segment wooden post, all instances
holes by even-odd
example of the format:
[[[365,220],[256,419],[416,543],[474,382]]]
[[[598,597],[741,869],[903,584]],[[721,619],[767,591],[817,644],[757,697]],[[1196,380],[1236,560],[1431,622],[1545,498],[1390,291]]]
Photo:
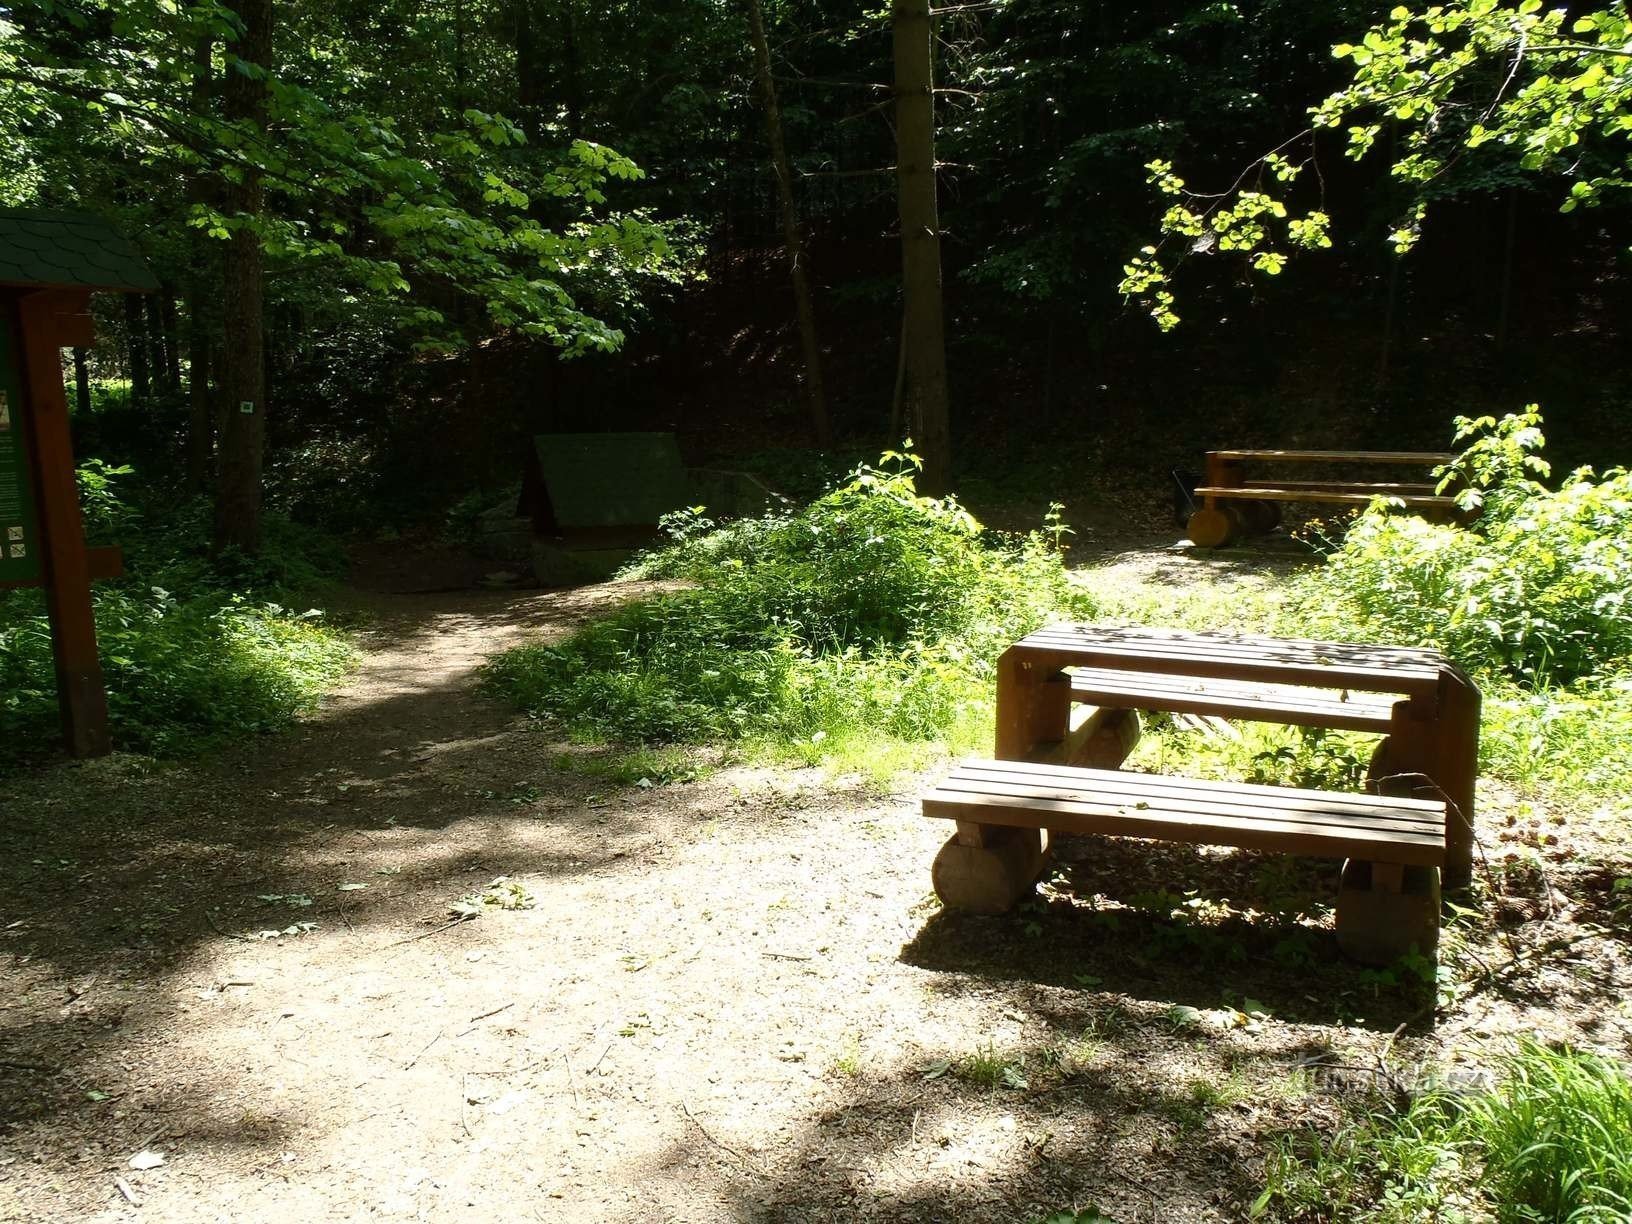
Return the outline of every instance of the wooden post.
[[[1042,871],[1050,843],[1046,830],[988,825],[959,820],[955,832],[936,857],[931,873],[936,893],[949,908],[973,913],[994,914],[1006,912],[1030,889]],[[1028,760],[1041,744],[1056,746],[1066,738],[1070,714],[1070,686],[1068,678],[1022,658],[1012,648],[998,661],[997,677],[995,757],[1001,760]]]
[[[62,724],[67,750],[76,757],[101,756],[110,751],[106,694],[98,654],[91,599],[89,566],[84,541],[60,357],[61,347],[88,346],[92,340],[87,291],[39,291],[22,294],[16,301],[19,347],[33,453],[33,469]]]
[[[1448,800],[1444,888],[1462,888],[1471,883],[1481,703],[1480,691],[1460,669],[1448,663],[1443,666],[1437,701],[1431,704],[1415,700],[1396,703],[1389,737],[1377,748],[1369,774],[1374,783],[1393,775],[1419,773],[1429,777]]]

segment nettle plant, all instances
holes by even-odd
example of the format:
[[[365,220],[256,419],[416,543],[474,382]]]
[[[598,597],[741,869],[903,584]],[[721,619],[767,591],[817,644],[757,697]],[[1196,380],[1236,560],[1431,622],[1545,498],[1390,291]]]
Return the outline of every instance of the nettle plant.
[[[1142,303],[1164,331],[1179,323],[1169,277],[1184,255],[1236,251],[1256,273],[1278,275],[1291,253],[1332,246],[1317,155],[1336,133],[1347,157],[1358,160],[1370,153],[1386,129],[1391,130],[1392,174],[1407,190],[1408,205],[1389,238],[1400,254],[1414,246],[1432,199],[1452,192],[1453,170],[1478,149],[1509,152],[1519,171],[1555,176],[1565,183],[1562,211],[1594,206],[1632,187],[1632,18],[1624,2],[1572,18],[1561,8],[1544,10],[1541,0],[1472,0],[1422,9],[1397,8],[1357,44],[1339,44],[1332,54],[1353,64],[1353,81],[1312,108],[1310,126],[1250,163],[1226,190],[1211,194],[1195,191],[1166,160],[1148,163],[1149,181],[1172,201],[1160,221],[1161,241],[1147,246],[1125,266],[1121,291]],[[1296,208],[1289,198],[1309,178],[1316,182],[1316,201]]]

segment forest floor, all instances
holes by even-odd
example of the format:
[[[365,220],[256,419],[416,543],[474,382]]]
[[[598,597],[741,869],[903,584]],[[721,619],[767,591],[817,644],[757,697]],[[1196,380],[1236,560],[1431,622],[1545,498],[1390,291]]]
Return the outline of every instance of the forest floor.
[[[1318,929],[1298,942],[1239,913],[1207,926],[1120,904],[1140,893],[1224,878],[1239,896],[1332,889],[1333,867],[1122,841],[1072,846],[1037,903],[1009,918],[943,914],[929,890],[929,864],[948,830],[917,815],[914,777],[890,789],[824,772],[727,765],[677,777],[632,777],[628,764],[555,739],[478,690],[478,664],[506,645],[560,635],[638,589],[625,584],[566,591],[372,594],[361,667],[309,722],[204,759],[161,765],[132,756],[51,767],[0,784],[8,851],[0,871],[0,1220],[1029,1221],[1053,1209],[1094,1204],[1122,1223],[1244,1219],[1275,1137],[1303,1124],[1331,1124],[1350,1096],[1412,1087],[1422,1067],[1479,1069],[1494,1038],[1528,1032],[1626,1051],[1632,1030],[1628,945],[1604,932],[1614,869],[1548,843],[1547,811],[1493,793],[1482,817],[1540,846],[1533,874],[1504,874],[1498,922],[1446,937],[1456,989],[1418,988],[1343,963]],[[1207,577],[1208,564],[1149,550],[1121,564],[1174,582]],[[531,908],[477,905],[463,922],[449,910],[505,876]]]

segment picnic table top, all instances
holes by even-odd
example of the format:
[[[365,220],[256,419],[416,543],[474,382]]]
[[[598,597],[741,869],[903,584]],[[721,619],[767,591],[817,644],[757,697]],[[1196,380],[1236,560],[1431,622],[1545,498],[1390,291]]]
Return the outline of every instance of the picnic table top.
[[[1457,458],[1453,453],[1433,452],[1310,450],[1251,449],[1226,449],[1206,452],[1211,456],[1231,460],[1252,459],[1293,462],[1364,462],[1397,464],[1443,465]]]
[[[1010,648],[1009,654],[1033,658],[1053,668],[1082,667],[1137,672],[1401,694],[1432,699],[1438,696],[1442,679],[1453,666],[1442,653],[1429,649],[1139,627],[1056,624],[1037,630]]]

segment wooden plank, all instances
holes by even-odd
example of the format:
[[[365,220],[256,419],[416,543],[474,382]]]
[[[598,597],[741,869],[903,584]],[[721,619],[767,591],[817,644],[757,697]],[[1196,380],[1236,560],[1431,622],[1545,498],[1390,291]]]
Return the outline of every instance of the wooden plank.
[[[1202,820],[1215,819],[1267,830],[1296,825],[1341,832],[1368,832],[1445,845],[1443,808],[1435,819],[1426,819],[1415,813],[1363,812],[1331,808],[1295,800],[1279,805],[1195,792],[1188,796],[1054,784],[1041,780],[1002,779],[959,772],[925,796],[952,802],[965,795],[1008,797],[1023,805],[1034,799],[1086,802],[1109,810],[1131,812],[1149,810],[1185,814]]]
[[[1331,641],[1209,631],[1185,631],[1142,626],[1113,626],[1068,622],[1059,622],[1042,627],[1022,641],[1021,645],[1041,636],[1071,635],[1073,639],[1093,644],[1135,641],[1160,643],[1175,649],[1191,649],[1204,655],[1233,650],[1257,657],[1306,658],[1316,661],[1386,662],[1398,665],[1418,664],[1440,669],[1449,665],[1442,652],[1428,648]]]
[[[1013,796],[964,793],[946,798],[934,791],[922,801],[925,816],[978,821],[983,824],[1026,828],[1045,827],[1053,831],[1139,837],[1196,844],[1225,845],[1313,856],[1399,862],[1407,865],[1440,866],[1445,858],[1443,841],[1403,836],[1393,832],[1289,824],[1271,829],[1255,822],[1151,808],[1129,811],[1083,799],[1032,798],[1019,803]]]
[[[1349,462],[1360,463],[1442,465],[1453,461],[1458,456],[1449,452],[1357,451],[1322,450],[1277,450],[1227,449],[1206,453],[1225,461],[1262,460],[1284,462]]]
[[[1394,495],[1363,493],[1325,492],[1293,488],[1254,486],[1209,487],[1203,486],[1194,490],[1197,495],[1221,499],[1282,501],[1286,502],[1303,501],[1344,505],[1367,506],[1378,496],[1388,496],[1410,508],[1457,508],[1454,497],[1434,495]]]
[[[1326,691],[1298,686],[1247,683],[1102,669],[1077,669],[1071,673],[1072,700],[1100,707],[1152,710],[1386,734],[1391,726],[1394,700],[1367,693],[1344,694],[1341,690]]]
[[[1291,480],[1257,480],[1249,479],[1238,483],[1240,488],[1249,489],[1264,487],[1275,488],[1364,492],[1378,495],[1422,493],[1434,494],[1439,487],[1436,482],[1369,482],[1347,481]],[[1225,485],[1224,488],[1236,488],[1236,485]]]
[[[1099,770],[1024,762],[978,761],[959,766],[942,786],[966,777],[1017,786],[1033,785],[1119,795],[1136,802],[1142,800],[1228,803],[1245,808],[1255,805],[1273,809],[1347,813],[1358,818],[1395,819],[1442,825],[1446,806],[1436,800],[1386,797],[1369,794],[1197,779],[1114,770]]]
[[[1444,661],[1430,651],[1409,652],[1387,647],[1361,647],[1339,644],[1230,638],[1219,635],[1171,636],[1144,630],[1059,626],[1037,631],[1010,649],[1010,653],[1031,656],[1045,669],[1081,666],[1192,675],[1206,678],[1305,685],[1315,687],[1396,693],[1436,700]]]

